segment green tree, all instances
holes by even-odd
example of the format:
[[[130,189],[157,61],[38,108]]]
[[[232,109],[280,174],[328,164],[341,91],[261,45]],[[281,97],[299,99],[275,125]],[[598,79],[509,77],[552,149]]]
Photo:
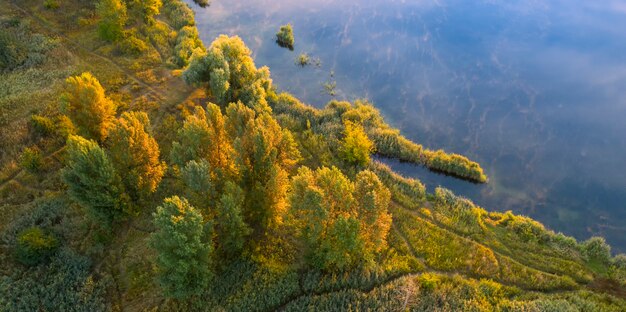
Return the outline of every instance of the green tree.
[[[603,237],[594,236],[587,240],[582,243],[583,250],[585,255],[590,261],[594,261],[602,264],[606,264],[610,263],[611,255],[611,250],[609,245],[608,245]]]
[[[150,132],[150,122],[146,113],[142,112],[125,112],[117,121],[110,132],[109,141],[111,158],[118,172],[123,173],[123,181],[125,188],[133,200],[137,201],[140,197],[154,192],[162,179],[165,169],[165,164],[159,160],[160,151],[157,143]]]
[[[67,78],[65,91],[61,96],[61,109],[65,113],[78,128],[78,132],[81,136],[101,142],[107,137],[109,128],[111,127],[114,121],[117,107],[113,101],[106,97],[104,89],[96,78],[86,71],[79,76],[76,76]]]
[[[98,32],[101,38],[107,41],[112,42],[116,41],[122,38],[124,33],[124,27],[127,21],[127,11],[125,3],[120,0],[99,0],[96,6],[96,12],[100,19],[98,26]]]
[[[35,265],[44,261],[55,251],[58,246],[58,242],[55,237],[49,234],[45,234],[41,228],[37,227],[32,227],[27,229],[26,229],[19,233],[17,239],[17,246],[16,251],[17,259],[24,264],[29,265]]]
[[[271,115],[263,113],[255,117],[253,111],[242,104],[230,104],[227,110],[228,121],[227,128],[232,138],[236,157],[236,168],[239,179],[239,184],[245,192],[244,213],[247,223],[254,228],[257,234],[265,233],[267,229],[279,224],[286,209],[286,202],[285,198],[288,184],[288,171],[292,169],[299,158],[299,154],[292,136],[287,130],[283,130]]]
[[[197,27],[191,26],[185,26],[179,30],[177,35],[175,49],[174,61],[179,67],[184,67],[188,65],[190,59],[195,51],[198,50],[198,53],[203,53],[204,49],[202,42],[199,37]]]
[[[339,215],[336,220],[328,225],[325,237],[321,242],[317,257],[321,260],[323,264],[322,268],[329,270],[345,270],[361,262],[364,257],[364,243],[360,235],[361,229],[361,225],[358,219],[353,216]]]
[[[359,263],[372,260],[374,253],[382,251],[386,246],[386,238],[391,225],[391,217],[387,210],[390,200],[390,192],[373,172],[363,171],[358,174],[354,184],[338,169],[323,167],[314,171],[302,166],[292,180],[289,198],[291,219],[306,247],[306,257],[311,265],[328,270],[344,270]]]
[[[344,124],[345,128],[344,132],[344,136],[341,147],[341,152],[343,159],[350,163],[362,166],[366,165],[370,159],[370,155],[374,150],[374,145],[365,132],[361,124],[345,121]]]
[[[185,199],[174,196],[164,200],[163,205],[159,206],[154,214],[154,223],[157,229],[151,236],[150,243],[157,253],[156,263],[158,267],[160,284],[166,296],[182,299],[201,293],[208,284],[212,276],[211,265],[211,256],[213,248],[210,242],[212,234],[212,226],[210,222],[205,224],[202,215],[190,205]]]
[[[281,47],[285,47],[291,49],[289,50],[293,50],[295,39],[294,41],[293,29],[290,23],[285,25],[282,25],[279,30],[276,34],[277,39],[276,41]]]
[[[242,212],[245,196],[244,191],[231,181],[225,183],[224,191],[217,206],[216,220],[218,243],[222,254],[228,258],[232,258],[240,255],[243,249],[246,238],[252,231],[244,221]]]
[[[181,175],[182,179],[185,184],[185,190],[190,202],[197,207],[206,208],[212,207],[212,203],[211,201],[215,196],[216,191],[213,179],[211,176],[211,169],[209,163],[204,159],[200,159],[199,161],[193,160],[189,161],[181,171]]]
[[[68,188],[68,192],[71,198],[90,211],[94,216],[108,224],[123,214],[127,208],[126,199],[120,179],[115,170],[111,161],[105,152],[96,142],[85,139],[79,136],[71,135],[68,139],[67,147],[66,166],[62,173],[62,177]]]
[[[359,235],[360,226],[357,216],[353,194],[353,183],[335,167],[329,168],[325,167],[312,171],[306,167],[302,167],[292,181],[289,199],[293,219],[306,246],[306,253],[309,263],[319,268],[331,270],[344,269],[357,263],[362,256],[363,242]]]
[[[269,69],[265,67],[257,69],[251,56],[251,52],[239,37],[229,37],[225,35],[220,35],[205,52],[198,51],[192,58],[190,64],[183,74],[183,78],[188,84],[201,85],[205,86],[211,95],[222,105],[240,100],[246,105],[253,108],[258,112],[270,110],[266,98],[266,94],[271,88],[272,83],[269,74]]]
[[[376,174],[369,170],[365,170],[358,173],[355,183],[354,195],[358,211],[359,218],[362,222],[360,235],[365,243],[365,248],[368,254],[379,252],[386,248],[387,243],[386,238],[391,226],[392,220],[391,215],[388,211],[391,195],[390,191],[385,187]]]
[[[205,110],[201,106],[197,106],[193,114],[187,116],[182,127],[178,130],[177,137],[177,141],[173,142],[170,154],[170,158],[173,164],[177,165],[179,168],[183,168],[190,160],[198,160],[207,156],[210,144],[210,132]]]

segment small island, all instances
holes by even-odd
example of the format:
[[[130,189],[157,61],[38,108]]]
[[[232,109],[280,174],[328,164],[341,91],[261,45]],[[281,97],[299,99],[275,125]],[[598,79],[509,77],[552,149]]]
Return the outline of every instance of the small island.
[[[294,47],[294,41],[295,41],[291,24],[287,24],[282,26],[281,26],[279,30],[276,34],[276,42],[282,47],[288,48],[289,49],[293,51]]]

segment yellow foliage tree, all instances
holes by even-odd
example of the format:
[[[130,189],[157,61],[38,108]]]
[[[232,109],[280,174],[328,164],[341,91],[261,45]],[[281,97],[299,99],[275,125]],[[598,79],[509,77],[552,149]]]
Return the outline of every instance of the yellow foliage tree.
[[[96,78],[86,71],[80,75],[67,78],[65,91],[61,96],[61,109],[71,120],[78,128],[79,134],[89,139],[93,139],[99,142],[103,142],[107,138],[108,131],[114,122],[117,106],[112,100],[106,97],[104,89]]]
[[[370,159],[370,155],[374,150],[374,144],[368,137],[362,125],[346,120],[344,123],[345,130],[340,152],[341,152],[342,156],[347,162],[363,166],[368,163]]]
[[[136,201],[142,196],[154,192],[160,182],[165,170],[165,164],[159,160],[160,151],[157,143],[150,133],[150,122],[146,113],[142,112],[125,112],[117,121],[110,132],[109,141],[111,158],[117,171],[121,173],[125,187],[132,199]]]

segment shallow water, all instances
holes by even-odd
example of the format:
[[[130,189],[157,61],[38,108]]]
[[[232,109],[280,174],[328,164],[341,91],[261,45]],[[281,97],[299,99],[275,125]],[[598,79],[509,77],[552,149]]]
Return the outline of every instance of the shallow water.
[[[440,184],[470,198],[488,210],[509,210],[538,219],[552,229],[583,239],[593,235],[604,235],[616,251],[626,251],[626,0],[582,1],[560,0],[532,1],[499,0],[481,1],[381,1],[328,0],[292,1],[213,0],[211,6],[203,9],[192,3],[201,37],[207,46],[219,34],[239,35],[253,51],[257,66],[269,65],[276,86],[319,108],[331,99],[321,83],[336,82],[337,99],[368,98],[380,109],[389,123],[398,128],[409,138],[429,148],[461,153],[481,163],[491,181],[486,185],[477,185],[433,173],[416,166],[389,161],[393,168],[407,175],[421,179],[431,189]],[[293,25],[296,41],[294,52],[278,47],[274,41],[279,26],[289,22]],[[321,61],[321,66],[298,67],[294,60],[302,51]]]

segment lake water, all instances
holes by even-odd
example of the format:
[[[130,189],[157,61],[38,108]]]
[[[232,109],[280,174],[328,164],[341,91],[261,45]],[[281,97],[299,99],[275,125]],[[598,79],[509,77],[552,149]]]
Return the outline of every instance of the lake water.
[[[616,251],[626,251],[626,1],[528,0],[451,1],[447,0],[395,1],[311,0],[307,1],[265,0],[213,0],[210,6],[203,9],[192,3],[201,37],[207,46],[218,34],[240,35],[253,52],[257,66],[269,65],[275,85],[320,108],[331,98],[324,90],[323,83],[336,82],[336,99],[368,98],[380,109],[389,123],[398,128],[409,138],[429,148],[464,154],[481,164],[490,178],[487,185],[477,185],[436,174],[416,166],[390,161],[392,167],[406,175],[421,179],[431,189],[440,184],[490,210],[509,210],[535,218],[554,230],[585,239],[593,235],[604,235]],[[278,47],[274,38],[279,25],[293,24],[296,41],[294,51]],[[320,66],[298,67],[294,59],[303,51],[321,62]]]

